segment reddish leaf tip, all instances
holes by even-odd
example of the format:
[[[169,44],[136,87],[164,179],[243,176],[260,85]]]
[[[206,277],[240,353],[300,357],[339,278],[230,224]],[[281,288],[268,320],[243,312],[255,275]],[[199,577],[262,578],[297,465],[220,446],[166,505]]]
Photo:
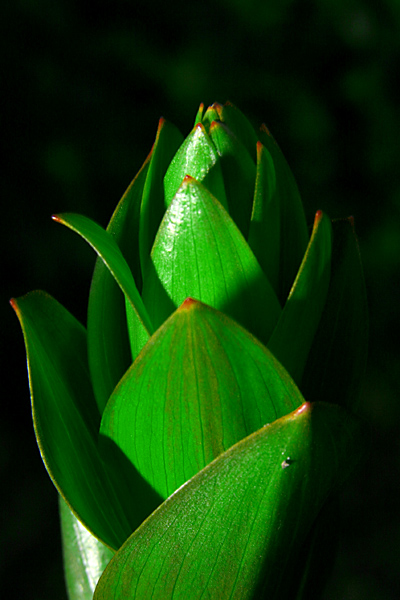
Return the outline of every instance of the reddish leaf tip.
[[[17,302],[15,298],[11,298],[9,302],[14,311],[18,314],[18,307]]]
[[[184,300],[184,301],[180,306],[178,309],[179,310],[187,310],[191,308],[195,305],[199,304],[199,301],[191,297],[189,297]]]
[[[315,224],[317,224],[322,220],[323,216],[323,212],[322,210],[318,210],[315,215]]]
[[[51,216],[52,220],[53,220],[59,223],[62,223],[63,221],[60,215],[55,214]]]
[[[191,183],[195,181],[196,181],[195,178],[188,174],[184,177],[183,182],[186,183]]]

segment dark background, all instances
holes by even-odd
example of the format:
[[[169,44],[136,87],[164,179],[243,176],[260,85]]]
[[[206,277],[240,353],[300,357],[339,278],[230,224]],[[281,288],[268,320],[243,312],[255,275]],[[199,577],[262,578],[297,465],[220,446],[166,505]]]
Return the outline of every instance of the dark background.
[[[40,287],[54,296],[84,322],[94,254],[78,236],[49,220],[53,212],[72,211],[84,213],[105,226],[116,204],[150,150],[161,114],[188,134],[200,102],[232,100],[257,125],[265,121],[280,144],[297,179],[309,222],[319,207],[333,217],[354,215],[363,259],[370,309],[370,354],[362,405],[363,416],[371,425],[371,452],[365,464],[355,473],[344,494],[345,515],[341,549],[325,600],[396,600],[400,597],[399,426],[399,309],[400,224],[399,139],[400,3],[396,0],[216,0],[199,3],[177,0],[161,3],[121,0],[85,4],[77,0],[17,0],[2,7],[1,38],[3,153],[1,183],[2,296],[0,305],[2,324],[2,387],[0,431],[1,515],[0,596],[9,599],[65,599],[55,491],[41,463],[32,431],[23,341],[18,322],[8,303],[9,298]]]

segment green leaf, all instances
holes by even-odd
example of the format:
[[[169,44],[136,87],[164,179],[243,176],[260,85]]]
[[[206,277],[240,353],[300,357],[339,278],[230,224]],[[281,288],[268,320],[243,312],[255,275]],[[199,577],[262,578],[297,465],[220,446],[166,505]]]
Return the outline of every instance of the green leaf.
[[[108,565],[96,589],[94,600],[190,599],[211,598],[221,600],[281,599],[279,589],[283,578],[288,576],[285,569],[301,546],[329,493],[337,488],[351,472],[360,459],[362,452],[362,434],[358,422],[339,407],[322,403],[304,403],[298,410],[249,436],[222,454],[165,501],[133,534]]]
[[[187,297],[192,296],[226,313],[240,322],[263,342],[268,340],[277,321],[281,310],[276,296],[247,243],[233,221],[221,205],[202,184],[188,177],[184,181],[164,217],[159,229],[151,255],[152,267],[144,281],[142,296],[151,319],[156,327],[160,326],[165,320]]]
[[[298,385],[300,386],[304,369],[325,304],[329,287],[331,266],[332,236],[332,226],[329,218],[319,210],[316,214],[312,235],[297,276],[276,327],[268,343],[268,347],[275,356],[288,371]]]
[[[287,373],[264,346],[246,331],[225,315],[193,299],[187,299],[154,335],[117,387],[110,399],[104,412],[100,430],[102,435],[112,440],[161,497],[165,498],[217,456],[229,447],[264,424],[286,414],[301,404],[302,396]]]
[[[356,411],[359,397],[360,387],[366,366],[368,334],[368,313],[365,286],[358,245],[354,230],[353,218],[349,218],[333,221],[333,236],[331,278],[326,304],[313,343],[302,380],[302,389],[308,400],[324,399],[328,402],[334,402]]]
[[[204,103],[200,103],[198,111],[196,115],[194,123],[194,127],[202,121],[204,109]]]
[[[80,235],[89,243],[102,259],[107,266],[114,277],[132,308],[132,312],[128,321],[131,343],[134,348],[134,352],[138,352],[141,347],[146,343],[153,331],[153,326],[147,312],[137,288],[130,269],[118,246],[111,235],[96,223],[90,219],[82,215],[67,213],[53,216],[56,221],[65,225]]]
[[[132,356],[127,327],[127,320],[124,296],[109,269],[101,258],[97,258],[90,290],[87,325],[89,364],[93,388],[99,409],[102,413],[112,390],[132,362]],[[139,257],[139,220],[142,195],[151,155],[149,155],[141,169],[126,191],[116,208],[107,228],[108,233],[112,235],[121,250],[129,265],[138,289],[141,289],[142,280]]]
[[[171,162],[164,179],[165,201],[166,207],[169,206],[182,183],[185,177],[189,175],[199,181],[203,182],[204,186],[214,195],[225,208],[227,208],[227,203],[219,156],[215,147],[205,130],[204,126],[200,122],[192,131],[182,144]]]
[[[140,215],[140,231],[139,235],[140,247],[140,259],[142,267],[142,272],[144,272],[147,264],[156,233],[165,211],[164,192],[164,177],[168,167],[174,155],[183,141],[183,137],[176,127],[161,117],[155,141],[152,151],[150,162],[143,193]]]
[[[59,502],[62,537],[64,570],[69,600],[92,600],[95,588],[101,575],[114,554],[113,552],[94,537],[90,533],[73,514],[60,495]]]
[[[271,154],[259,141],[257,147],[257,163],[254,196],[252,212],[248,238],[248,243],[277,295],[279,294],[280,248],[281,224],[280,205],[275,167]]]
[[[97,446],[97,439],[100,416],[93,394],[88,372],[85,329],[66,309],[50,296],[42,292],[32,292],[11,302],[20,321],[26,346],[33,419],[36,437],[44,464],[57,489],[79,520],[98,538],[112,548],[117,549],[133,530],[131,525],[110,481],[99,454]]]
[[[210,126],[209,135],[219,154],[229,211],[232,218],[246,239],[248,235],[254,191],[256,168],[253,160],[245,147],[228,128],[227,126],[219,121],[213,121]]]
[[[245,115],[235,106],[231,102],[227,102],[220,108],[220,119],[234,134],[239,141],[244,145],[254,162],[256,161],[256,147],[258,139],[253,127]]]
[[[294,281],[308,243],[308,231],[303,208],[297,186],[293,175],[278,145],[265,125],[263,125],[259,133],[260,140],[272,157],[275,166],[278,200],[281,214],[280,221],[281,225],[279,267],[280,271],[279,300],[284,304]]]

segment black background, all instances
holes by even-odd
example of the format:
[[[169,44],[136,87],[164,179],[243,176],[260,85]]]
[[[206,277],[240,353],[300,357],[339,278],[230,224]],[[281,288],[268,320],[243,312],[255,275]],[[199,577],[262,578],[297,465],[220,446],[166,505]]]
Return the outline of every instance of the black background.
[[[2,273],[1,300],[2,343],[1,452],[1,598],[65,599],[55,491],[42,465],[32,431],[23,341],[18,322],[7,300],[38,288],[48,290],[84,323],[94,253],[76,235],[49,220],[53,212],[72,211],[83,213],[105,226],[119,198],[147,156],[161,115],[175,123],[185,135],[190,131],[199,103],[231,100],[257,125],[264,121],[275,135],[295,174],[310,223],[317,208],[326,211],[332,218],[354,215],[363,259],[370,309],[370,354],[362,405],[363,418],[371,425],[371,451],[365,463],[354,475],[342,497],[346,509],[341,549],[325,600],[396,600],[400,597],[399,440],[399,307],[400,227],[399,136],[400,4],[397,0],[302,0],[217,0],[194,3],[180,1],[157,3],[122,0],[86,4],[73,0],[17,0],[2,7],[2,143],[1,208]]]

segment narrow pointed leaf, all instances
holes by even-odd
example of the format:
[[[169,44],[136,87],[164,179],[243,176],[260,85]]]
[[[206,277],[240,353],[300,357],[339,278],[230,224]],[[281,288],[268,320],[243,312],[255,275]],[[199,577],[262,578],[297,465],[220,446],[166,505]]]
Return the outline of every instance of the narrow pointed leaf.
[[[353,410],[357,408],[361,382],[366,368],[368,329],[368,316],[365,286],[358,245],[354,230],[353,218],[333,221],[333,236],[331,278],[326,304],[313,343],[302,380],[302,389],[309,400],[322,398],[328,402],[335,402]]]
[[[59,505],[62,537],[64,571],[69,600],[92,600],[96,586],[101,575],[115,553],[105,546],[88,531],[73,514],[60,495]]]
[[[187,299],[183,304],[154,335],[122,380],[111,397],[104,412],[101,425],[101,434],[114,442],[159,495],[165,498],[223,451],[267,422],[271,422],[299,406],[302,401],[302,396],[287,373],[263,345],[231,319],[198,301]]]
[[[275,293],[279,294],[280,240],[281,220],[279,197],[277,190],[277,183],[275,167],[270,152],[258,141],[257,146],[257,163],[254,195],[251,219],[249,230],[248,242],[263,270],[274,289]]]
[[[275,294],[247,243],[230,217],[218,201],[196,180],[186,178],[166,213],[161,225],[151,254],[152,268],[144,282],[143,298],[153,324],[157,327],[190,295],[233,317],[264,342],[268,340],[277,321],[281,310]]]
[[[281,248],[279,261],[280,267],[280,285],[279,300],[284,304],[294,281],[308,243],[308,231],[304,212],[295,179],[278,145],[265,125],[263,125],[259,133],[260,140],[272,156],[276,172],[277,190],[281,212]]]
[[[164,190],[164,185],[163,180],[169,164],[184,138],[177,128],[161,117],[151,156],[149,167],[143,192],[140,215],[140,231],[139,235],[140,253],[140,260],[142,268],[142,273],[145,270],[156,233],[165,211]]]
[[[268,347],[271,351],[292,376],[296,383],[300,385],[304,369],[326,301],[330,279],[332,243],[332,226],[329,218],[319,210],[316,215],[312,235],[297,276],[276,327],[268,343]]]
[[[221,107],[220,114],[220,120],[233,132],[237,139],[241,140],[254,162],[256,161],[256,154],[257,136],[253,127],[247,118],[236,106],[229,102],[227,102]]]
[[[88,352],[89,364],[94,393],[101,414],[114,387],[132,362],[132,357],[128,334],[126,313],[124,297],[115,279],[102,259],[98,257],[95,267],[90,290],[87,322]],[[141,289],[142,281],[139,257],[139,219],[142,194],[150,160],[150,155],[118,204],[106,230],[111,234],[121,250],[128,263],[138,288]]]
[[[41,455],[48,472],[59,492],[75,514],[95,536],[114,549],[118,548],[133,530],[111,485],[97,449],[97,434],[100,416],[92,391],[88,370],[86,351],[86,332],[83,326],[60,304],[44,292],[33,292],[11,302],[22,326],[26,347],[34,427]]]
[[[221,600],[279,599],[279,588],[287,566],[301,547],[318,513],[330,492],[338,487],[359,462],[362,452],[362,436],[358,422],[339,407],[322,403],[304,403],[298,410],[247,437],[221,455],[166,500],[133,534],[110,562],[99,582],[93,600],[191,599],[210,598]]]
[[[220,203],[227,209],[227,203],[224,184],[219,156],[215,147],[205,130],[204,126],[200,122],[193,130],[180,147],[170,164],[164,179],[165,200],[166,208],[170,205],[177,191],[185,177],[189,175],[197,180],[202,182],[213,195],[217,197]]]
[[[245,147],[228,128],[227,126],[219,121],[213,121],[210,126],[209,133],[211,139],[217,149],[219,156],[224,180],[229,212],[232,218],[242,233],[245,238],[247,238],[249,228],[254,190],[254,184],[256,171],[255,164],[250,155]]]
[[[202,121],[204,109],[204,103],[200,103],[198,111],[196,115],[194,123],[194,127]]]
[[[149,336],[153,331],[153,327],[146,310],[141,297],[138,291],[130,269],[118,246],[110,234],[95,222],[85,216],[71,213],[66,213],[53,216],[53,219],[65,225],[83,237],[93,248],[102,259],[107,266],[130,303],[133,309],[135,315],[145,335]]]

